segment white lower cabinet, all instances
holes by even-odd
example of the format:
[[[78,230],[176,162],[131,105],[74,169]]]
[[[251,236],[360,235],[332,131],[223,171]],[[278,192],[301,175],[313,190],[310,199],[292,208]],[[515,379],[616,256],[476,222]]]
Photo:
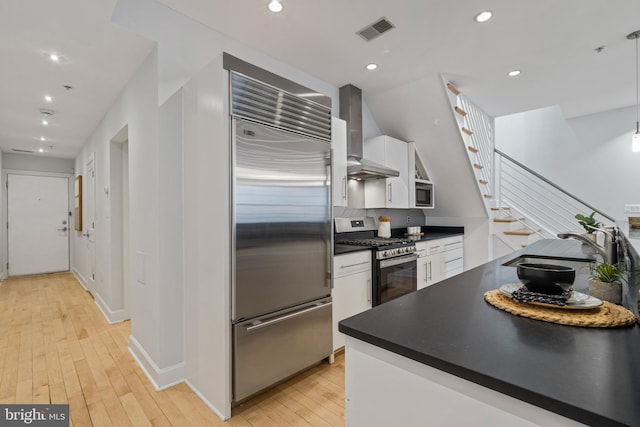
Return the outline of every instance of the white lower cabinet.
[[[360,251],[351,253],[336,255],[333,260],[333,287],[332,291],[333,325],[333,348],[334,352],[346,345],[344,335],[338,331],[338,322],[346,318],[372,308],[371,255],[371,251]]]
[[[440,266],[442,279],[448,278],[460,273],[463,271],[463,240],[462,236],[455,236],[447,239],[443,239],[442,245],[443,249]]]
[[[463,236],[454,236],[452,237],[420,242],[416,243],[417,252],[419,257],[417,261],[417,289],[424,288],[463,271]]]

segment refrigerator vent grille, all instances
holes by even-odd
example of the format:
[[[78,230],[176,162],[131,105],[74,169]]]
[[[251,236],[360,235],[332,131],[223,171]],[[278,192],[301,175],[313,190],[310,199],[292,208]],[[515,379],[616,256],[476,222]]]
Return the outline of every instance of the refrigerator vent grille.
[[[278,88],[268,85],[235,72],[231,72],[231,115],[243,118],[328,141],[331,141],[331,109],[303,97],[289,93]],[[305,96],[312,96],[315,94],[309,93]]]

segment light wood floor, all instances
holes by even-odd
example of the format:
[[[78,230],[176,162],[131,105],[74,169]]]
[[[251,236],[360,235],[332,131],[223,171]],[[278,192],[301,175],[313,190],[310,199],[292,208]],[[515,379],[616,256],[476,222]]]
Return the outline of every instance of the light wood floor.
[[[344,354],[337,355],[334,365],[324,363],[234,409],[232,418],[224,423],[183,383],[160,392],[156,391],[128,352],[127,345],[130,328],[129,321],[109,326],[90,296],[71,274],[63,273],[5,280],[0,286],[0,403],[69,403],[72,426],[233,426],[344,426]]]

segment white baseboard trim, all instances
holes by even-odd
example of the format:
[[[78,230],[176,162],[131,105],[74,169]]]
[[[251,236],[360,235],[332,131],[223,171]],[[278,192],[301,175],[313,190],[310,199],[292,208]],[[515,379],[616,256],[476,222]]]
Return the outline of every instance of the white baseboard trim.
[[[82,274],[74,267],[71,272],[76,278],[84,288],[86,290],[88,290],[86,280]]]
[[[230,403],[229,406],[229,415],[227,416],[223,415],[223,412],[221,411],[208,400],[204,396],[189,380],[185,380],[186,385],[214,412],[221,420],[226,421],[231,417],[230,412]]]
[[[184,382],[185,364],[182,362],[166,368],[159,368],[140,344],[133,336],[130,336],[128,350],[146,375],[156,390],[160,391],[180,383]]]
[[[111,310],[103,299],[98,295],[94,296],[95,303],[106,319],[110,324],[118,323],[129,319],[129,315],[125,309],[116,310],[116,311]]]

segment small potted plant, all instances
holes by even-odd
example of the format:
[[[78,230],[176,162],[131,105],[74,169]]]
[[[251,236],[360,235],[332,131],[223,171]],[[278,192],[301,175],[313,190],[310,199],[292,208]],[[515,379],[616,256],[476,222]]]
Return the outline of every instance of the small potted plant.
[[[576,214],[575,217],[580,225],[585,229],[587,237],[591,239],[592,241],[596,242],[596,238],[595,231],[603,224],[594,218],[595,211],[588,216],[580,214]]]
[[[599,299],[608,301],[616,304],[620,304],[622,299],[622,285],[620,279],[621,272],[618,264],[598,263],[591,270],[591,276],[589,282],[589,293],[590,295]]]

